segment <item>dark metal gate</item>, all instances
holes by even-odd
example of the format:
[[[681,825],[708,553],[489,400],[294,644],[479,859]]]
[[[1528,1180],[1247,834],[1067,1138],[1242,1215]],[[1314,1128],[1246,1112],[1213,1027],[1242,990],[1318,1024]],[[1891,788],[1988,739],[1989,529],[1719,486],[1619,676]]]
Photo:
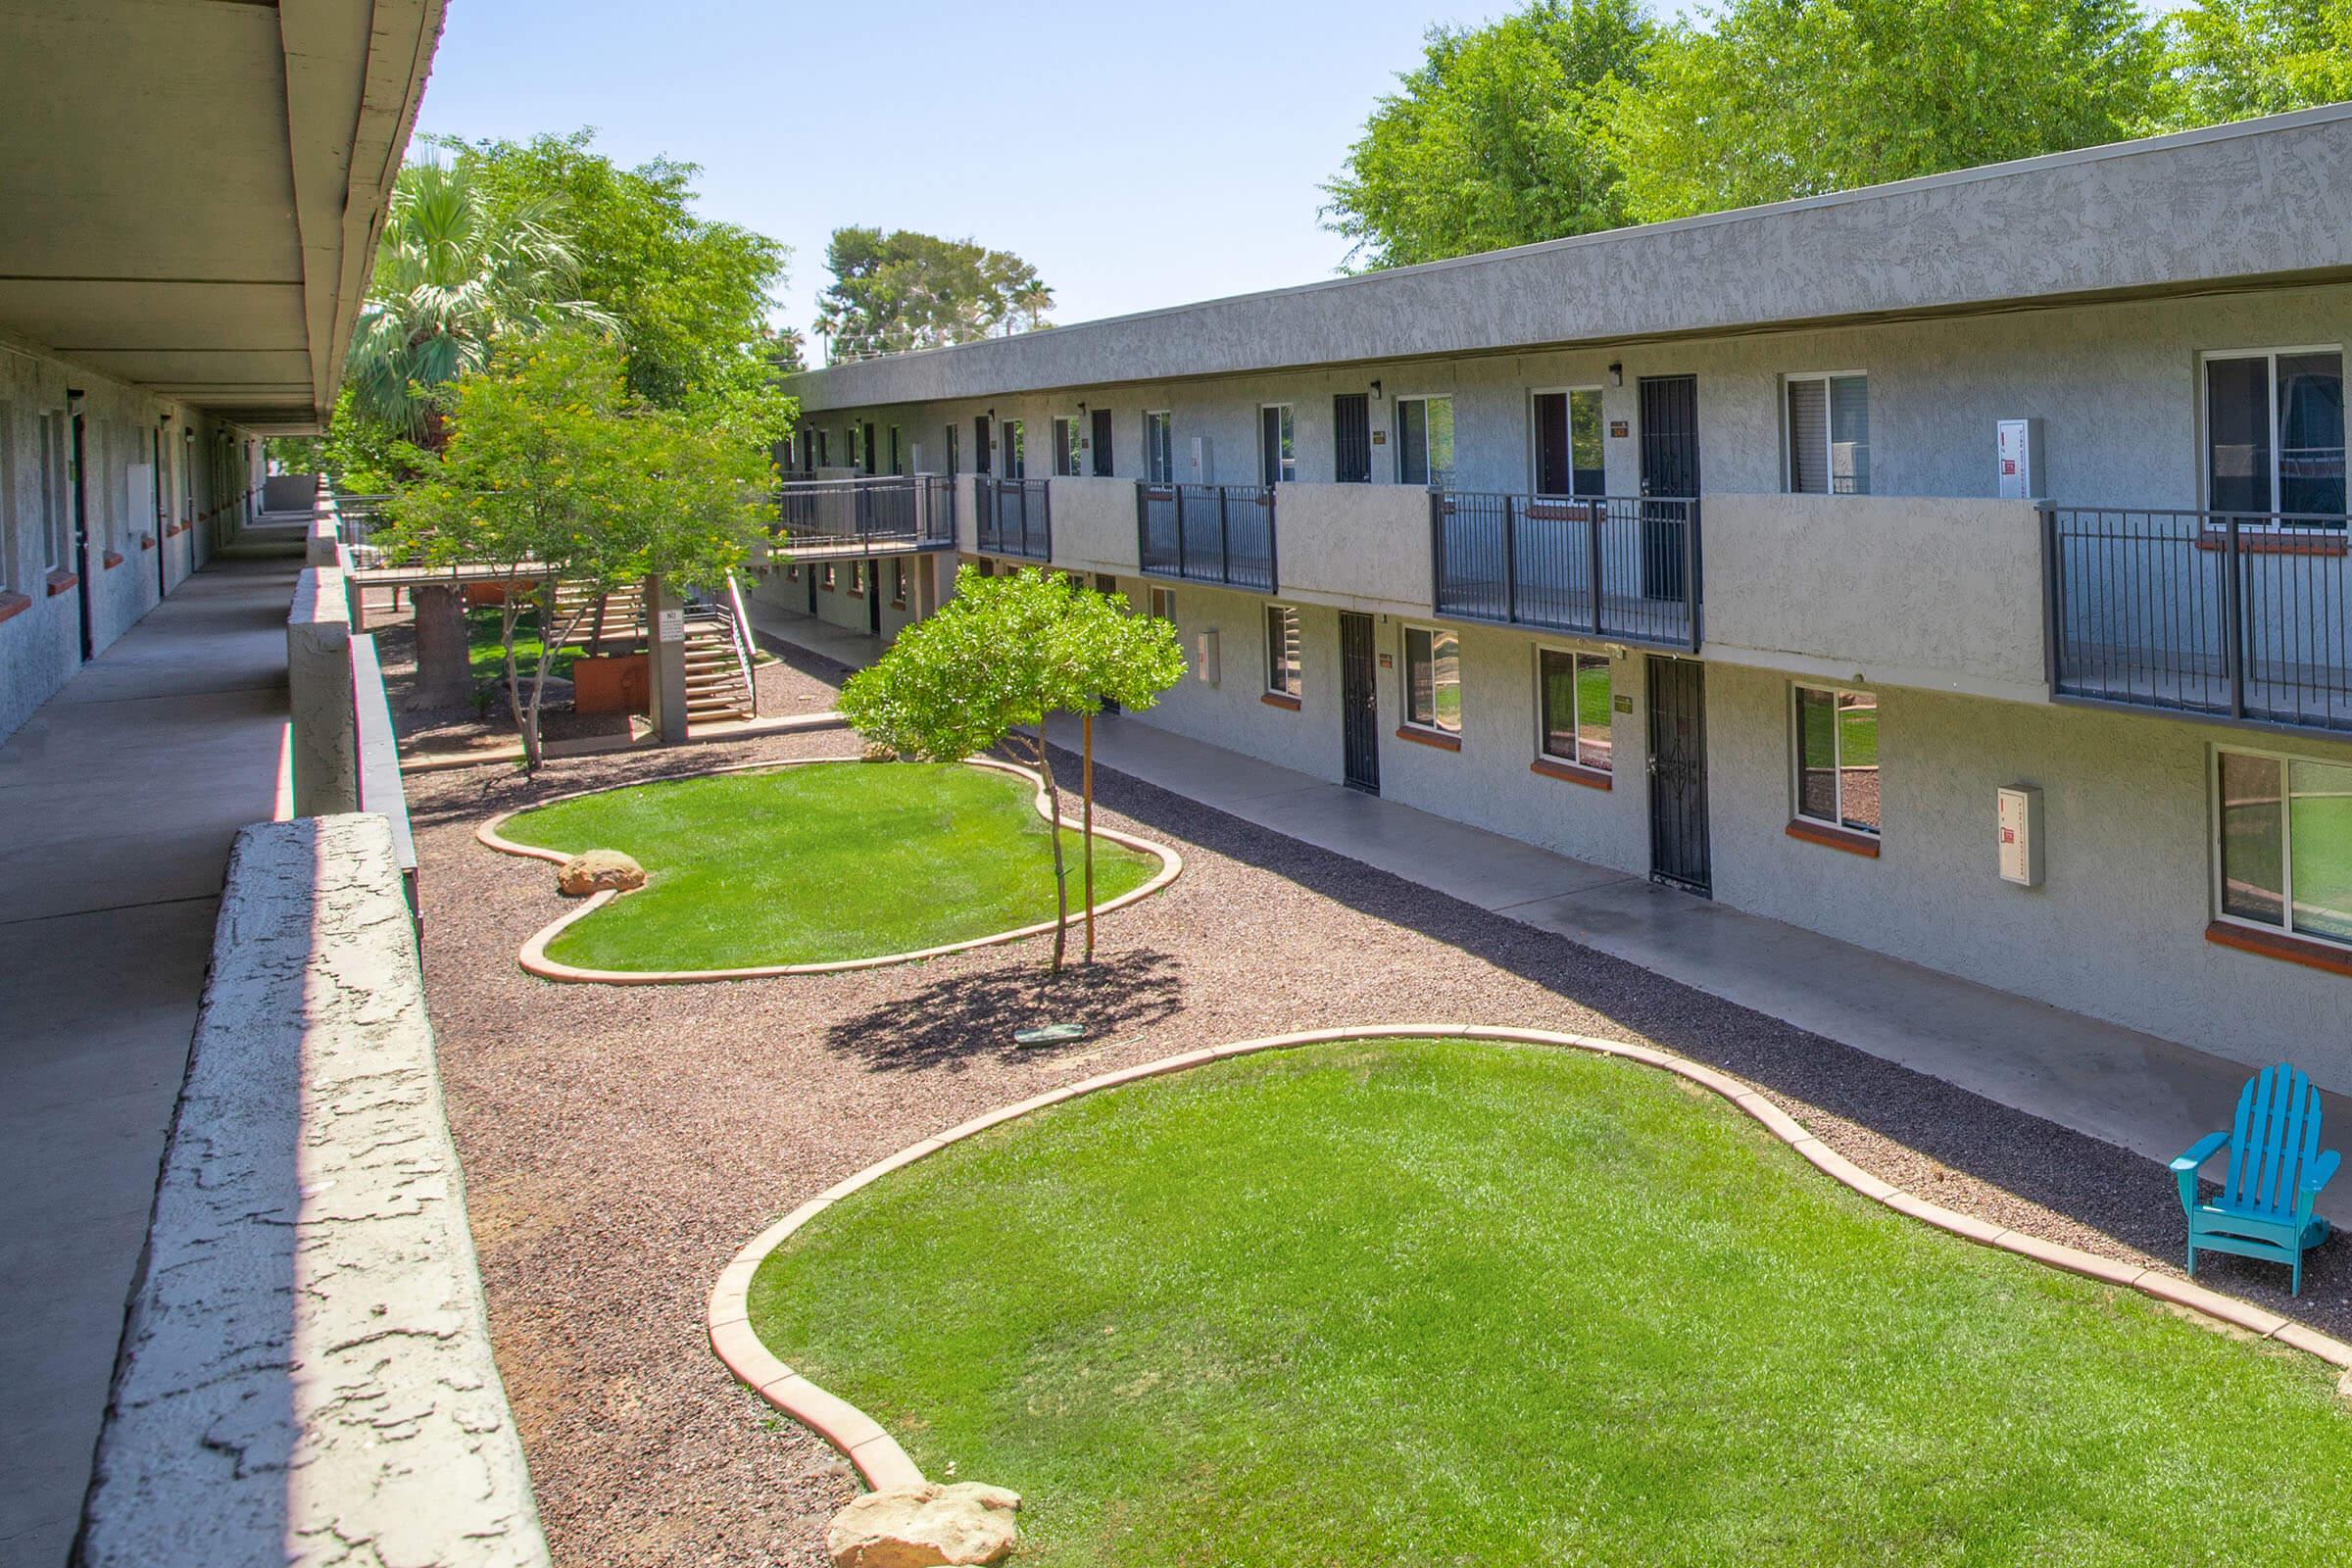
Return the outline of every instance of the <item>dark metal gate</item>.
[[[1652,656],[1647,660],[1649,808],[1652,879],[1704,895],[1711,893],[1704,710],[1704,665],[1698,662]]]
[[[1335,479],[1342,483],[1367,483],[1371,477],[1370,426],[1367,394],[1335,394],[1334,403],[1335,451]]]
[[[1380,793],[1374,622],[1369,614],[1343,612],[1340,615],[1340,638],[1343,684],[1342,703],[1344,748],[1344,779],[1348,786],[1375,796]]]
[[[1696,498],[1701,491],[1694,375],[1643,377],[1639,384],[1641,426],[1641,487],[1643,497],[1680,499]],[[1663,508],[1653,517],[1645,508],[1642,535],[1642,593],[1647,598],[1679,599],[1685,596],[1687,530],[1680,508],[1669,517]]]

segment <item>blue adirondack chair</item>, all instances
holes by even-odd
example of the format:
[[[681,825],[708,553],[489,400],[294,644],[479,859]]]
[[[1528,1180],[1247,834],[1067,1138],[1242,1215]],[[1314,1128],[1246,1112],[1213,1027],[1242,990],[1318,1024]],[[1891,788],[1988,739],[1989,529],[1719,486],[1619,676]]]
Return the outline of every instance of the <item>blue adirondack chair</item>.
[[[2299,1294],[2303,1251],[2324,1242],[2331,1231],[2328,1220],[2314,1215],[2315,1199],[2339,1167],[2338,1151],[2320,1152],[2322,1109],[2319,1095],[2305,1074],[2282,1062],[2249,1079],[2240,1093],[2231,1131],[2211,1133],[2172,1162],[2188,1227],[2187,1268],[2193,1276],[2200,1249],[2290,1264],[2292,1272],[2291,1294]],[[2211,1201],[2198,1200],[2198,1171],[2227,1146],[2229,1159],[2220,1194]]]

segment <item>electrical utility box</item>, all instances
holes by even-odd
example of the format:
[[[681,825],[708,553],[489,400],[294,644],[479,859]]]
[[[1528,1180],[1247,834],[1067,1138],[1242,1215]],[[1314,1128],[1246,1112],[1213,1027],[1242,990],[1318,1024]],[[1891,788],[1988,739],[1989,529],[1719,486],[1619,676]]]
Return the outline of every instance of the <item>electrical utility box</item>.
[[[1213,687],[1220,683],[1220,640],[1218,631],[1212,629],[1200,633],[1197,642],[1197,655],[1194,667],[1197,678]]]
[[[1194,436],[1191,441],[1191,470],[1188,483],[1208,484],[1214,482],[1213,449],[1211,438],[1204,436]]]
[[[2000,879],[2015,885],[2032,889],[2043,885],[2043,851],[2041,825],[2041,790],[2031,786],[2013,786],[1996,790]]]
[[[2001,499],[2039,500],[2047,497],[2042,465],[2043,445],[2042,420],[2037,417],[2007,418],[1996,421],[1998,495]]]

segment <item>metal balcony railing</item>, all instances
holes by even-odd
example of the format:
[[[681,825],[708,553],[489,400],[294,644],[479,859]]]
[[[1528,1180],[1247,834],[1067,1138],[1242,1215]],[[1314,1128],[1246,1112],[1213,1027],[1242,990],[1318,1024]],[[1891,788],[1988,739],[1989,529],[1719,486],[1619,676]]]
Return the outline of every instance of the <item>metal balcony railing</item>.
[[[1438,490],[1430,496],[1434,610],[1441,615],[1538,627],[1654,646],[1696,650],[1701,638],[1700,503],[1694,498],[1612,497],[1567,498]]]
[[[1014,479],[984,475],[975,475],[976,541],[979,552],[1049,563],[1052,554],[1050,488],[1047,479]]]
[[[2352,579],[2347,576],[2347,517],[2340,515],[2048,507],[2042,513],[2045,604],[2050,683],[2055,695],[2312,729],[2352,732]]]
[[[955,488],[952,481],[940,475],[921,474],[788,482],[779,488],[778,526],[785,550],[796,554],[854,553],[953,548],[956,542]]]
[[[1137,488],[1139,560],[1143,573],[1273,593],[1278,589],[1275,487],[1266,485],[1139,484]]]

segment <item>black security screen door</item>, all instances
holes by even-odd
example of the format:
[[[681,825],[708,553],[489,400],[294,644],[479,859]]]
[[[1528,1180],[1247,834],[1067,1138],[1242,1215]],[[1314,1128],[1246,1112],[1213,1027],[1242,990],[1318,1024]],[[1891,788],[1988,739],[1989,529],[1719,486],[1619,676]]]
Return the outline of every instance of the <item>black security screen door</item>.
[[[1344,779],[1348,786],[1375,796],[1380,792],[1378,751],[1377,708],[1373,618],[1367,614],[1343,612],[1339,617],[1343,682],[1342,703],[1344,750]]]
[[[1367,394],[1337,394],[1334,400],[1335,454],[1335,478],[1340,483],[1368,483],[1371,478],[1370,428]]]
[[[1699,494],[1700,480],[1694,376],[1642,377],[1640,384],[1642,492],[1644,497],[1694,498]],[[1686,516],[1680,509],[1650,516],[1645,509],[1642,530],[1642,592],[1648,598],[1681,599],[1685,594]]]
[[[1095,476],[1108,477],[1113,475],[1112,430],[1113,422],[1111,411],[1104,409],[1096,409],[1091,412],[1091,469]]]
[[[1696,662],[1653,656],[1647,660],[1648,718],[1648,770],[1652,879],[1703,895],[1711,892],[1704,712],[1704,665]]]
[[[991,423],[988,416],[977,416],[973,419],[974,437],[974,451],[973,471],[977,474],[990,474],[992,470],[991,438]]]
[[[1534,398],[1536,494],[1547,496],[1563,496],[1575,494],[1571,456],[1568,398],[1566,393],[1543,393]]]

